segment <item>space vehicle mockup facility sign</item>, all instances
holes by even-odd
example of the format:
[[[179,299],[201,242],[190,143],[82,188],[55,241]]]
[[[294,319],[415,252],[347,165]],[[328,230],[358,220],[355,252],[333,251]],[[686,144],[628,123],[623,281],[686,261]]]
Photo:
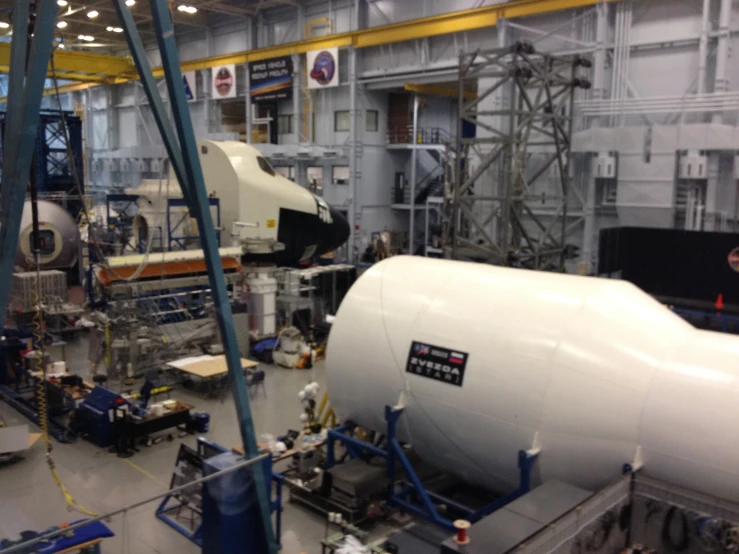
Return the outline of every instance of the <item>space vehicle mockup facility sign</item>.
[[[293,65],[291,55],[274,58],[249,63],[250,95],[253,102],[269,101],[287,99],[292,98],[293,80]]]

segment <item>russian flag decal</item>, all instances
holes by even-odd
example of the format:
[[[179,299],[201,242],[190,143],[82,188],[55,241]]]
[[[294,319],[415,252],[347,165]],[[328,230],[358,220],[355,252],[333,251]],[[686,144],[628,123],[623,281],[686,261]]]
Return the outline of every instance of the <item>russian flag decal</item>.
[[[468,354],[423,342],[412,341],[406,366],[406,372],[430,379],[461,387],[463,383]]]

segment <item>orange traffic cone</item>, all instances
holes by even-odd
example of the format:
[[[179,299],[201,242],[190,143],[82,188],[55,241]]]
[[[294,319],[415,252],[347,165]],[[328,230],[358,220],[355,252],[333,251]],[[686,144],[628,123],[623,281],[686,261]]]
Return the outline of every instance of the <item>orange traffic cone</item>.
[[[721,310],[725,307],[724,306],[723,294],[719,294],[715,302],[715,307],[717,310]]]

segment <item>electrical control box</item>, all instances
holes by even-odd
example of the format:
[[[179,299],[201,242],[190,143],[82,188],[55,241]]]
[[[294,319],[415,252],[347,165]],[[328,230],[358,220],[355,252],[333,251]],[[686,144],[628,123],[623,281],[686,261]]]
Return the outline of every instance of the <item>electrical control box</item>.
[[[591,168],[592,176],[597,179],[616,179],[617,175],[617,158],[614,154],[607,152],[601,152],[592,158],[592,164]]]
[[[680,155],[679,162],[678,175],[679,179],[694,180],[703,180],[707,179],[707,156],[694,151],[688,151],[687,153],[683,153]]]

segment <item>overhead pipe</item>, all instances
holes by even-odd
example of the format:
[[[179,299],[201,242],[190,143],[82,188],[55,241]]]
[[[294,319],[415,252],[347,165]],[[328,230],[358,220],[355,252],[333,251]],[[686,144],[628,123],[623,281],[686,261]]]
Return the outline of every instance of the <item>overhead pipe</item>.
[[[350,48],[349,52],[350,82],[350,154],[349,158],[350,174],[350,186],[351,206],[348,214],[350,227],[349,252],[349,258],[350,262],[355,261],[357,214],[357,210],[356,205],[357,201],[358,189],[357,145],[358,136],[357,129],[357,90],[356,67],[356,59],[357,53],[355,48]]]
[[[622,87],[621,96],[622,102],[626,101],[628,97],[627,83],[629,82],[631,40],[632,32],[632,16],[633,18],[632,2],[629,1],[624,4],[624,32],[623,55]],[[622,115],[621,122],[622,126],[624,123],[624,119]]]
[[[664,95],[642,98],[632,98],[629,102],[636,103],[640,102],[667,101],[683,101],[691,99],[716,99],[735,100],[739,94],[739,91],[722,91],[724,92],[705,93],[701,95],[694,94],[690,95]],[[613,99],[593,100],[579,102],[583,105],[590,104],[615,104],[618,102]]]
[[[721,0],[719,18],[719,29],[716,58],[716,65],[714,85],[714,92],[718,93],[728,91],[728,77],[727,70],[729,54],[730,30],[732,6],[732,0]],[[713,123],[721,123],[723,119],[722,115],[718,113],[713,115]]]
[[[711,0],[703,0],[701,34],[699,40],[699,61],[698,70],[697,93],[702,94],[706,92],[708,56],[708,41],[710,30],[710,12]]]
[[[736,109],[736,103],[739,98],[739,96],[735,95],[731,97],[712,98],[696,98],[688,100],[678,101],[661,100],[657,101],[632,101],[623,104],[624,109],[633,108],[643,108],[665,106],[681,107],[688,105],[703,105],[707,104],[716,105],[730,104],[734,103],[733,108]],[[608,102],[588,104],[584,103],[579,104],[579,109],[583,111],[590,109],[607,108],[616,108],[622,106],[622,102]]]
[[[655,113],[668,113],[672,111],[735,111],[739,102],[739,92],[725,92],[708,94],[700,96],[696,95],[677,97],[658,97],[647,99],[632,99],[627,102],[621,102],[616,99],[602,100],[593,100],[577,103],[577,110],[584,115],[593,116],[613,114],[621,112],[632,114]]]
[[[410,229],[409,240],[409,254],[413,256],[415,246],[414,242],[415,234],[415,197],[416,193],[417,165],[418,121],[419,99],[418,94],[414,92],[413,99],[412,140],[410,179],[410,197],[409,201],[410,207],[410,220],[409,225]]]
[[[623,105],[615,103],[598,105],[584,106],[579,106],[579,111],[586,113],[598,112],[603,110],[610,111],[616,110],[622,108],[627,111],[640,111],[646,109],[658,109],[673,108],[677,109],[703,107],[714,107],[729,110],[737,110],[736,102],[739,98],[730,99],[700,100],[676,103],[670,102],[629,103]]]
[[[595,117],[618,114],[637,115],[662,114],[669,114],[677,111],[681,111],[685,113],[727,112],[736,112],[736,106],[728,106],[724,104],[704,104],[692,106],[679,106],[681,107],[669,106],[643,107],[636,109],[625,109],[620,107],[606,108],[594,110],[581,111],[582,115],[589,117]]]
[[[596,24],[595,47],[593,74],[593,84],[592,95],[594,100],[606,100],[605,67],[607,58],[606,53],[606,45],[608,26],[608,5],[604,2],[600,2],[596,8]],[[584,221],[582,260],[590,265],[593,261],[594,257],[593,253],[595,236],[595,206],[596,184],[594,175],[588,176],[587,191],[584,209],[585,214]],[[593,126],[598,127],[606,123],[604,118],[597,118]]]
[[[613,50],[611,72],[611,79],[610,96],[611,100],[616,100],[618,97],[618,76],[619,72],[621,33],[620,34],[621,11],[621,5],[616,6],[616,12],[614,28]],[[610,125],[613,126],[616,118],[612,117],[610,119]]]

